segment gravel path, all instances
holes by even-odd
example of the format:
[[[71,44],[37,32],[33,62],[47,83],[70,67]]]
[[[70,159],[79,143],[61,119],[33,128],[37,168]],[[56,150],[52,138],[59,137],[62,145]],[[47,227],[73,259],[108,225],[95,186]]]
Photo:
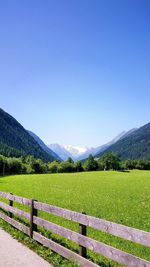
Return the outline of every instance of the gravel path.
[[[1,229],[0,230],[0,267],[49,267],[53,265],[51,265],[39,256],[34,252],[14,239],[7,233]]]

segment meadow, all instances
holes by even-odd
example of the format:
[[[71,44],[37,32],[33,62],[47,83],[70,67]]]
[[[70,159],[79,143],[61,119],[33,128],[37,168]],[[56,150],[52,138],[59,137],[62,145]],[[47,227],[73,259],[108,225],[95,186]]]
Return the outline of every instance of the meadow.
[[[76,173],[68,174],[52,174],[30,175],[20,175],[4,177],[0,177],[0,191],[11,192],[16,195],[36,199],[42,202],[80,212],[83,211],[90,215],[128,226],[147,231],[150,231],[150,178],[150,171],[111,172],[104,172],[99,172]],[[123,250],[150,261],[150,249],[119,238],[90,229],[88,229],[88,236],[95,238],[95,239]],[[53,216],[41,212],[40,216],[58,224],[77,231],[79,227],[78,224]],[[105,258],[88,251],[88,256],[95,262],[103,266],[121,266]],[[79,248],[74,243],[61,238],[59,236],[46,234],[47,235],[75,251]]]

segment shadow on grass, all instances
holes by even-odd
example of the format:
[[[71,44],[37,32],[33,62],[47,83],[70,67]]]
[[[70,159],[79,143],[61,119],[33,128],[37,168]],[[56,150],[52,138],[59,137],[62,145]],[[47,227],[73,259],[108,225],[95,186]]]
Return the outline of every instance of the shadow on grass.
[[[131,172],[128,170],[118,170],[118,172],[129,173]]]

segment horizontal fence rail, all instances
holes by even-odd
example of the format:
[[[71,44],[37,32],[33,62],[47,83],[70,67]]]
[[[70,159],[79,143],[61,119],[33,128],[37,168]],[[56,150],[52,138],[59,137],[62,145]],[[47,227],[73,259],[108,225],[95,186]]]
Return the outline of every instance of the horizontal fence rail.
[[[0,197],[13,201],[27,206],[31,206],[31,201],[32,200],[28,199],[22,197],[16,196],[12,194],[3,192],[0,192]]]
[[[55,252],[71,261],[76,262],[82,266],[89,267],[94,267],[99,266],[86,258],[87,252],[86,250],[88,249],[103,256],[107,258],[115,261],[125,266],[134,267],[150,267],[150,262],[118,249],[95,240],[91,238],[86,236],[86,227],[90,227],[97,230],[140,244],[150,248],[150,233],[143,231],[97,218],[80,213],[57,207],[48,204],[42,203],[32,199],[32,200],[16,196],[10,193],[0,192],[0,197],[8,200],[9,204],[4,203],[0,201],[0,218],[4,220],[11,225],[19,230],[23,232],[35,240]],[[79,254],[78,254],[51,240],[38,233],[38,226],[49,231],[74,242],[79,245]],[[79,223],[79,233],[78,233],[56,224],[38,217],[38,211],[43,211],[47,213],[67,219],[77,223]],[[30,210],[28,213],[15,207],[12,206],[14,202],[28,206]],[[14,216],[28,220],[29,227],[17,221]]]
[[[39,210],[44,211],[51,214],[76,222],[100,231],[111,234],[115,236],[120,237],[133,242],[138,243],[142,245],[150,247],[150,233],[125,226],[111,222],[101,219],[86,215],[76,212],[64,209],[46,204],[39,202],[35,202],[35,208]]]

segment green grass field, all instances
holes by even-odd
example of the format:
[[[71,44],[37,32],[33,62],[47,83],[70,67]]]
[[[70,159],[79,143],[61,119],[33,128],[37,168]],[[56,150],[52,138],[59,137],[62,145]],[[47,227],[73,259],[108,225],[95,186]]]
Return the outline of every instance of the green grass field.
[[[11,192],[17,195],[29,198],[33,198],[43,202],[76,211],[84,211],[86,214],[129,226],[147,231],[150,231],[150,171],[132,171],[128,173],[116,172],[96,172],[67,174],[22,175],[0,178],[0,191]],[[114,237],[94,230],[89,229],[88,234],[89,236],[113,246],[148,260],[150,261],[150,249],[119,238]],[[40,212],[40,216],[66,227],[78,231],[78,225],[63,219]],[[93,253],[89,253],[89,257],[102,266],[119,266],[119,265],[100,256]],[[71,242],[54,235],[51,236],[76,251],[77,251],[77,246]]]

